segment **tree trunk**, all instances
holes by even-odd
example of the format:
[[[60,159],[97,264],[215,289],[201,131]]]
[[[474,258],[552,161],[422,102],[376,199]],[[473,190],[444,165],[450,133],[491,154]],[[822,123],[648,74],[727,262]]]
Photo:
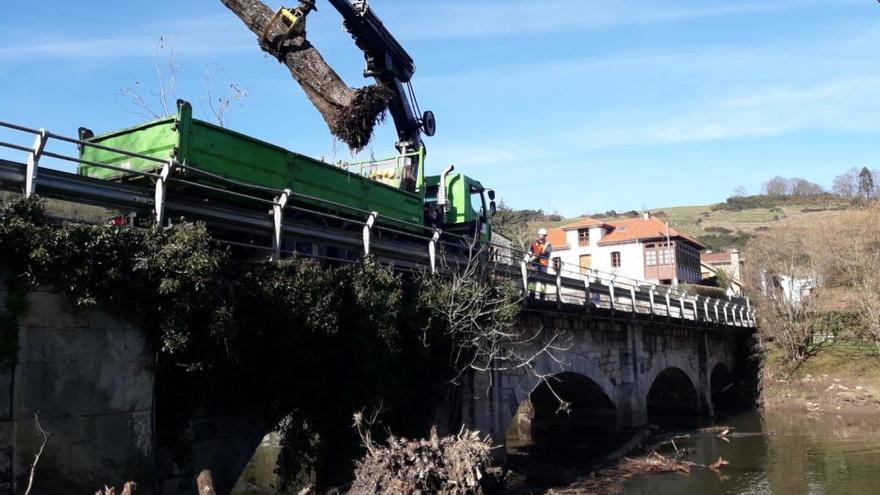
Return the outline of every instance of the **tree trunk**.
[[[217,495],[214,489],[214,485],[212,475],[209,470],[202,470],[197,478],[197,487],[199,495]]]
[[[306,39],[305,34],[293,37],[278,46],[277,40],[284,35],[284,26],[277,23],[268,33],[268,44],[261,39],[264,30],[275,13],[259,0],[221,0],[257,37],[260,47],[286,65],[309,99],[321,114],[333,134],[355,151],[362,149],[369,143],[375,124],[382,121],[392,94],[384,87],[373,85],[357,89],[350,88],[326,62],[315,47]]]

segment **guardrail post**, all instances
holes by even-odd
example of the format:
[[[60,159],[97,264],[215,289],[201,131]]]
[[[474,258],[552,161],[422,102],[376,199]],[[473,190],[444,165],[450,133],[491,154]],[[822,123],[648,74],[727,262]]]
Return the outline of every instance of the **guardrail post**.
[[[521,271],[523,286],[523,290],[527,295],[529,291],[528,284],[528,264],[529,256],[530,255],[526,254],[521,263]]]
[[[586,275],[584,281],[584,295],[585,293],[584,305],[588,313],[590,311],[592,304],[592,296],[590,286],[590,279],[589,275]]]
[[[638,312],[637,310],[636,301],[637,303],[635,287],[631,285],[630,288],[630,292],[632,307],[632,311],[633,315],[631,316],[635,317]]]
[[[561,308],[564,302],[562,296],[562,286],[561,265],[559,269],[555,270],[556,280],[555,279],[556,289],[557,308]]]
[[[685,309],[685,299],[687,298],[687,294],[688,293],[684,292],[683,293],[679,295],[680,311],[680,318],[682,321],[686,320]]]
[[[363,230],[363,239],[364,253],[367,257],[370,253],[370,238],[372,226],[373,226],[378,215],[378,213],[374,211],[375,212],[371,212],[366,221]]]
[[[708,304],[710,299],[707,295],[703,302],[704,306],[704,316],[706,321],[711,321],[711,318],[709,313],[709,309]]]
[[[744,310],[743,306],[740,305],[739,307],[740,319],[740,326],[741,326],[745,327],[746,325],[743,314],[744,314]]]
[[[671,303],[670,296],[668,288],[665,295],[666,311],[666,316],[667,320],[672,318],[671,317]]]
[[[430,265],[432,274],[436,273],[436,244],[440,237],[440,229],[435,230],[429,243],[429,253]]]
[[[41,128],[35,139],[32,151],[29,153],[27,161],[25,187],[25,197],[29,198],[33,195],[35,191],[40,159],[48,139],[48,131]]]
[[[155,204],[154,206],[157,225],[161,227],[164,221],[164,212],[166,192],[166,185],[171,173],[173,165],[173,160],[169,160],[164,163],[156,182],[155,191]]]
[[[281,195],[274,199],[273,210],[274,233],[273,244],[273,250],[272,261],[279,261],[281,257],[282,231],[283,214],[290,195],[293,192],[289,189],[284,189]]]
[[[715,302],[714,307],[715,319],[715,323],[720,323],[720,318],[719,314],[718,309],[720,302],[721,301],[716,299]]]
[[[748,319],[748,323],[750,327],[754,325],[754,324],[751,313],[752,312],[750,304],[750,300],[747,296],[746,299],[746,314]]]
[[[729,308],[730,302],[725,302],[725,304],[723,307],[723,312],[724,316],[725,324],[729,325],[730,323],[728,316],[727,310],[728,306]]]
[[[653,285],[652,285],[649,290],[650,308],[650,310],[652,317],[656,315],[655,300],[655,289]]]
[[[616,309],[615,306],[616,301],[615,294],[615,288],[613,280],[609,279],[608,282],[609,292],[611,305],[610,309],[612,314],[614,314]]]
[[[699,295],[695,295],[693,300],[691,301],[692,303],[694,315],[693,319],[696,324],[699,320],[698,313],[698,307]]]

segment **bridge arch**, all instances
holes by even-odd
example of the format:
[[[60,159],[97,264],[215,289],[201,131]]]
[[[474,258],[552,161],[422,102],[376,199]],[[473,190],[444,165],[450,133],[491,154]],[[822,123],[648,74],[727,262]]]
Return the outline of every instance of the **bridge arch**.
[[[620,442],[618,426],[618,411],[611,396],[607,394],[597,382],[580,373],[565,371],[548,377],[539,383],[519,405],[505,433],[507,460],[526,474],[537,465],[545,463],[556,466],[585,467],[592,460],[597,459]]]
[[[718,362],[712,369],[710,376],[710,397],[715,414],[736,411],[739,407],[735,391],[735,383],[731,371],[726,363],[722,362]]]
[[[559,405],[558,400],[550,392],[550,388],[541,377],[546,377],[555,391],[565,400],[572,403],[572,412],[576,417],[593,416],[593,420],[601,422],[606,427],[616,428],[618,423],[617,418],[618,409],[616,387],[597,364],[583,355],[577,354],[570,355],[567,363],[562,364],[554,360],[549,356],[542,354],[536,358],[531,371],[522,374],[510,392],[507,401],[507,412],[501,431],[518,434],[520,438],[531,436],[530,428],[536,413],[540,422],[549,419],[549,414],[555,414]],[[533,407],[532,398],[538,401]]]
[[[584,376],[596,384],[611,401],[613,405],[617,408],[615,386],[602,370],[595,362],[580,354],[574,354],[568,357],[567,365],[560,364],[545,354],[541,354],[535,361],[532,372],[527,373],[514,388],[514,400],[517,405],[528,399],[530,395],[542,382],[540,376],[551,376],[564,373],[573,373]]]
[[[646,398],[647,413],[649,422],[667,428],[672,428],[693,426],[698,422],[702,412],[702,403],[697,383],[685,370],[677,367],[668,367],[658,372],[650,384]]]

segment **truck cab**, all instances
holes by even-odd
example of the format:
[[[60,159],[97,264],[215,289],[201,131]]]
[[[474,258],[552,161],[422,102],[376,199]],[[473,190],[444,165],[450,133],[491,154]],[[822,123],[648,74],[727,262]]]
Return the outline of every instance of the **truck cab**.
[[[481,242],[491,242],[491,218],[495,211],[494,191],[487,189],[478,181],[463,174],[451,172],[450,168],[444,174],[425,177],[425,225],[466,236],[475,237]],[[441,186],[446,193],[441,195]]]

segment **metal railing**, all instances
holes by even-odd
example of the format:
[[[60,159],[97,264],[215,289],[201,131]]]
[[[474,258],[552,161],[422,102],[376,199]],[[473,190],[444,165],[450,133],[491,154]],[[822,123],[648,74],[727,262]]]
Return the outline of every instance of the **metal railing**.
[[[271,238],[271,246],[225,240],[229,244],[266,251],[275,261],[294,252],[283,247],[285,239],[310,240],[378,256],[400,268],[418,269],[423,267],[437,273],[442,255],[462,258],[462,246],[473,246],[473,238],[394,218],[285,189],[279,189],[232,180],[185,164],[54,134],[44,129],[34,129],[0,121],[0,127],[34,139],[32,147],[0,140],[0,149],[27,153],[24,162],[0,160],[0,187],[21,192],[28,198],[38,192],[47,197],[117,209],[149,211],[160,226],[173,214],[242,232],[261,233]],[[625,313],[632,317],[662,318],[696,324],[751,328],[755,326],[755,312],[748,299],[712,298],[592,269],[571,268],[559,262],[552,273],[541,273],[525,251],[490,243],[480,246],[496,255],[495,272],[522,283],[522,290],[531,297],[564,308],[583,307],[587,312],[598,308],[614,314]],[[155,163],[158,173],[129,170],[47,150],[52,140],[69,145],[94,148]],[[99,180],[48,168],[40,162],[44,157],[138,175],[152,182],[151,187]],[[329,229],[290,220],[298,212],[327,220],[359,225],[358,231]],[[172,183],[250,204],[250,208],[237,204],[217,204],[192,195],[175,194]],[[189,175],[204,175],[223,187],[183,178],[179,172]],[[305,206],[310,203],[325,206],[326,211]],[[337,261],[351,261],[344,256]]]

